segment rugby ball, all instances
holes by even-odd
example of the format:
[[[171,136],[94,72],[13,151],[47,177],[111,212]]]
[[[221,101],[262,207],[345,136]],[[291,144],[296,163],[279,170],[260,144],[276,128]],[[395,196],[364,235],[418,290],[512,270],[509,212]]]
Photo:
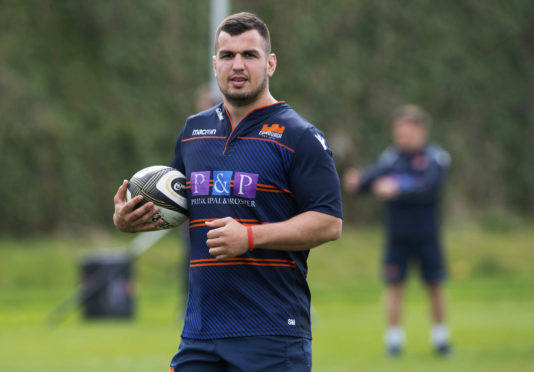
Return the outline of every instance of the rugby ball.
[[[186,188],[186,177],[180,172],[172,167],[164,166],[150,166],[139,171],[132,176],[129,182],[127,190],[127,201],[138,195],[143,195],[143,200],[134,208],[137,208],[147,202],[153,202],[159,210],[152,218],[152,222],[162,218],[164,222],[157,227],[158,230],[176,227],[182,224],[188,217],[188,212]]]

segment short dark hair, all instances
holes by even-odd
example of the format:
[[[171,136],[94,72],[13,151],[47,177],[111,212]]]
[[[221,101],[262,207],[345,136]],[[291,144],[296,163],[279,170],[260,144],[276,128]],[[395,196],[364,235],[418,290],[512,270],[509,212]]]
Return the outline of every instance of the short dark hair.
[[[430,116],[422,109],[418,106],[411,104],[405,105],[399,107],[394,110],[392,117],[394,122],[400,119],[406,119],[417,124],[425,127],[429,127],[431,122]]]
[[[233,36],[239,35],[250,30],[256,30],[263,37],[265,44],[265,50],[267,54],[271,52],[271,44],[269,31],[265,23],[260,18],[253,14],[248,12],[240,12],[227,17],[221,22],[216,31],[215,36],[215,52],[217,52],[219,35],[223,31]]]

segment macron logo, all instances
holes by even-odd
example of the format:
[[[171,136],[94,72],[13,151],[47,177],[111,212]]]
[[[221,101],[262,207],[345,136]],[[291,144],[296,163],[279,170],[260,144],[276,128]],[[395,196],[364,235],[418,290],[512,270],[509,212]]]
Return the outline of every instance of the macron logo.
[[[196,129],[192,131],[192,136],[198,136],[215,135],[216,133],[216,129]]]
[[[275,139],[279,139],[283,137],[282,136],[285,130],[285,126],[282,126],[278,124],[264,124],[262,127],[261,131],[259,133],[260,136],[267,137]]]

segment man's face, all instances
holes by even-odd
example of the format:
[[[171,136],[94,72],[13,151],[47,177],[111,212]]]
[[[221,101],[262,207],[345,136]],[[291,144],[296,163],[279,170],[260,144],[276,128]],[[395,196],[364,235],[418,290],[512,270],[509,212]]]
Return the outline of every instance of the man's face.
[[[423,125],[417,123],[408,118],[400,118],[395,120],[393,126],[393,140],[396,146],[402,151],[413,152],[423,148],[427,140],[427,128]]]
[[[213,68],[220,89],[225,98],[232,104],[239,106],[245,106],[254,102],[264,93],[268,91],[268,80],[274,73],[276,66],[276,58],[274,54],[267,55],[263,38],[256,30],[249,30],[239,35],[233,36],[225,32],[220,32],[217,43],[218,47],[216,54],[213,58]]]

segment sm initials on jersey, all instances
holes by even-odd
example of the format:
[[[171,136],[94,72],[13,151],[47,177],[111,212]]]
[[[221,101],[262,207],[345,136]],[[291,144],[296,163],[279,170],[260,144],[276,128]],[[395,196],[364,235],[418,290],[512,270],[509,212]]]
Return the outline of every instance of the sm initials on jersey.
[[[256,196],[256,191],[258,180],[258,174],[252,173],[226,171],[223,170],[219,171],[204,171],[192,172],[190,176],[190,186],[192,196],[210,195],[211,188],[211,195],[224,196],[232,195],[245,198],[254,199]]]

